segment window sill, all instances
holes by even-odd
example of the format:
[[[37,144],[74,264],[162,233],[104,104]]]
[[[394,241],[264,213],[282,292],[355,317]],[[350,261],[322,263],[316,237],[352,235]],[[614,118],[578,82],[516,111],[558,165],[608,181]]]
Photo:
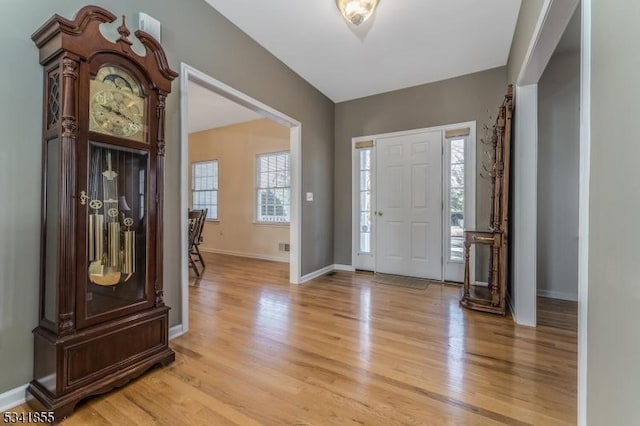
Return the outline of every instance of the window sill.
[[[205,223],[209,223],[218,224],[220,223],[220,219],[207,219],[206,218]]]
[[[267,222],[253,221],[253,224],[257,226],[264,226],[283,227],[288,227],[290,226],[290,222]]]

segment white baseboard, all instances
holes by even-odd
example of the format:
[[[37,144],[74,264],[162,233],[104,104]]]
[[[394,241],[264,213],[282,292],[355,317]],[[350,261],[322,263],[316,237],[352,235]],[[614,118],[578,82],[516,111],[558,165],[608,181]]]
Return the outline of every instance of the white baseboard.
[[[26,401],[25,394],[27,386],[26,384],[10,390],[1,394],[0,395],[0,412],[4,412],[20,405],[24,404]]]
[[[334,264],[334,270],[336,271],[355,272],[355,267],[351,265],[338,264]]]
[[[332,264],[320,269],[305,275],[301,277],[299,284],[309,281],[313,279],[329,273],[335,270],[335,265]]]
[[[578,295],[574,293],[563,292],[541,289],[537,289],[537,295],[539,296],[551,298],[556,299],[571,301],[578,301]]]
[[[261,254],[232,251],[205,247],[201,246],[200,249],[203,252],[221,254],[242,257],[255,259],[262,260],[272,261],[286,263],[290,263],[289,255],[281,256],[267,255]]]
[[[178,325],[174,326],[169,329],[169,340],[172,340],[184,334],[185,334],[182,323]]]
[[[332,264],[318,270],[305,275],[301,277],[300,284],[311,280],[318,277],[329,273],[335,271],[351,272],[355,272],[355,267],[351,265],[337,264]]]

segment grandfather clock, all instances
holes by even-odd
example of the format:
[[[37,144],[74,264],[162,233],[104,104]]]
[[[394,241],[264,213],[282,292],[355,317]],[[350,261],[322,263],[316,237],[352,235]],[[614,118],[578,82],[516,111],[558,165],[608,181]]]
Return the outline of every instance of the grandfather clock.
[[[39,58],[44,71],[43,130],[43,203],[40,275],[39,324],[34,331],[34,377],[27,390],[27,400],[35,409],[53,411],[57,420],[70,414],[79,400],[123,385],[155,365],[167,365],[176,358],[168,344],[168,309],[163,300],[162,257],[162,233],[165,101],[177,74],[169,68],[164,51],[157,41],[141,30],[134,33],[147,51],[143,57],[133,51],[129,32],[123,19],[116,42],[108,41],[99,30],[100,24],[115,22],[116,16],[100,7],[86,6],[71,20],[55,15],[31,36],[39,50]]]

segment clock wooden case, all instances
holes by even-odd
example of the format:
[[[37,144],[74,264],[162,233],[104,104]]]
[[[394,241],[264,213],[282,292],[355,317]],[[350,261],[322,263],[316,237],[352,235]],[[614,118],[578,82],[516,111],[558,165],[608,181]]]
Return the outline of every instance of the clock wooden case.
[[[33,34],[44,70],[43,133],[43,199],[39,325],[34,331],[34,377],[27,390],[27,400],[36,409],[53,411],[57,420],[66,417],[81,399],[122,385],[157,364],[166,365],[176,357],[168,345],[168,308],[163,302],[162,246],[162,202],[165,146],[165,101],[177,74],[169,68],[164,51],[157,41],[141,30],[134,33],[146,50],[142,56],[133,51],[129,31],[122,20],[115,43],[106,39],[100,29],[100,24],[115,22],[116,16],[101,7],[86,6],[71,20],[55,15]]]

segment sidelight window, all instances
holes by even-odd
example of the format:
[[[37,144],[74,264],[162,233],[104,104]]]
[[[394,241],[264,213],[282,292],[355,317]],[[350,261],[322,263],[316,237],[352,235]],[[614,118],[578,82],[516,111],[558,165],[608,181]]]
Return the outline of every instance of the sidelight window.
[[[449,148],[450,159],[449,172],[450,177],[449,196],[449,213],[450,217],[449,230],[449,260],[454,261],[463,261],[463,244],[465,189],[465,138],[450,139]]]
[[[371,212],[371,198],[372,193],[371,182],[371,148],[367,149],[361,149],[359,152],[360,157],[359,162],[359,207],[359,253],[371,253],[371,227],[372,223]]]

